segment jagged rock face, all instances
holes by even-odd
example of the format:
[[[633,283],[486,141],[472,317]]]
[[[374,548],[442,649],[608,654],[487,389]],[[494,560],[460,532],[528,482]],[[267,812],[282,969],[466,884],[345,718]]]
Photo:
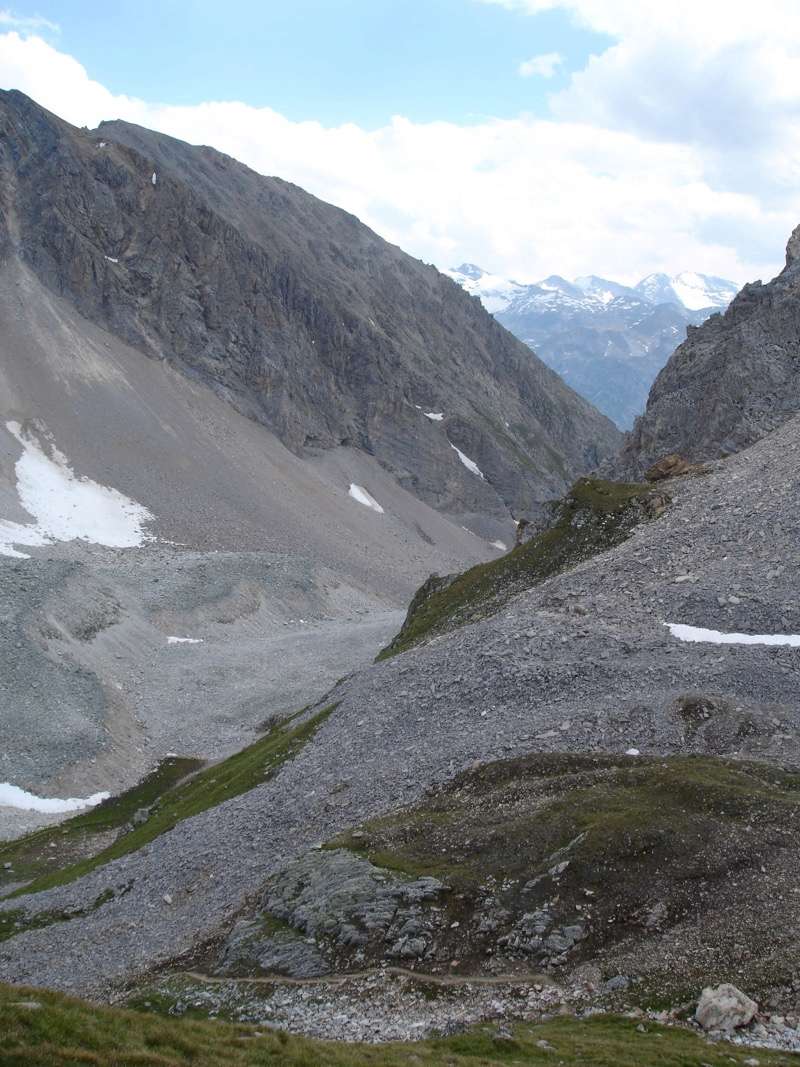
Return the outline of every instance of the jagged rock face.
[[[611,423],[567,387],[449,279],[382,240],[353,217],[278,179],[262,177],[212,149],[194,147],[122,122],[105,123],[95,132],[73,129],[16,92],[0,93],[1,254],[18,254],[52,290],[73,302],[81,313],[141,349],[208,383],[241,411],[271,428],[296,453],[349,445],[374,455],[404,486],[443,511],[500,515],[559,494],[572,477],[613,453],[619,438]],[[451,443],[476,462],[483,478],[463,465]],[[425,417],[425,412],[443,413],[441,421]]]
[[[721,457],[749,446],[800,412],[800,226],[788,241],[785,269],[772,281],[762,285],[759,281],[745,286],[723,315],[715,315],[702,326],[689,329],[687,339],[675,352],[653,384],[645,414],[637,422],[614,469],[620,474],[635,475],[669,453],[678,453],[690,460],[706,460]]]

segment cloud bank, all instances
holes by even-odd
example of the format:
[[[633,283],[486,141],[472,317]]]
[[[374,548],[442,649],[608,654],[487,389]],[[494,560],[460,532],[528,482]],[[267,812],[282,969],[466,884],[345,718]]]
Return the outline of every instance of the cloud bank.
[[[611,46],[572,75],[566,87],[551,96],[549,115],[487,120],[468,125],[445,122],[416,123],[397,115],[379,129],[292,121],[273,110],[220,100],[182,107],[116,95],[92,78],[79,62],[37,36],[14,32],[0,33],[0,87],[19,89],[74,124],[94,126],[103,118],[120,117],[195,143],[210,144],[266,174],[277,174],[354,213],[388,239],[426,260],[445,267],[468,259],[526,282],[556,271],[569,277],[594,272],[631,282],[652,271],[690,269],[743,281],[773,275],[781,265],[784,241],[800,217],[800,55],[800,12],[783,0],[763,0],[757,11],[709,1],[676,0],[668,6],[641,0],[477,0],[532,12],[560,6],[578,21],[615,39]]]

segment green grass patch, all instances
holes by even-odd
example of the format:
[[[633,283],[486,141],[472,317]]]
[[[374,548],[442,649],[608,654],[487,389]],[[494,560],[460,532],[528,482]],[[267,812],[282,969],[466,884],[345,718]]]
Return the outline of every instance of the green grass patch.
[[[55,826],[46,827],[15,840],[0,844],[0,892],[4,883],[26,881],[63,867],[70,862],[85,858],[101,848],[96,842],[105,840],[104,834],[125,828],[138,813],[151,808],[159,798],[204,765],[204,761],[190,758],[168,757],[135,786],[108,800]],[[12,864],[10,871],[2,867],[6,863]]]
[[[10,895],[14,896],[41,891],[72,882],[100,866],[139,849],[181,822],[258,786],[274,775],[283,764],[294,757],[327,719],[337,705],[331,704],[299,725],[294,725],[297,715],[274,725],[267,735],[239,752],[216,764],[211,765],[160,796],[152,806],[149,817],[98,853],[68,866],[43,874]]]
[[[461,889],[474,889],[490,875],[499,881],[533,877],[553,861],[553,855],[570,845],[571,867],[580,869],[581,886],[607,877],[608,865],[633,866],[636,859],[646,881],[649,867],[661,868],[668,857],[697,854],[699,849],[720,844],[724,829],[740,842],[742,821],[756,828],[800,826],[800,774],[767,765],[697,756],[622,760],[609,755],[537,754],[528,757],[492,763],[462,774],[415,807],[365,823],[360,829],[339,835],[325,847],[346,848],[366,856],[372,864],[416,876],[433,875]],[[687,871],[685,865],[675,872],[676,878]]]
[[[648,485],[609,482],[597,479],[584,478],[575,483],[570,492],[555,508],[555,520],[549,529],[497,559],[474,567],[454,578],[431,578],[419,589],[412,602],[401,630],[376,659],[381,660],[405,651],[423,641],[495,612],[513,596],[624,541],[636,525],[661,513],[667,501],[663,491]]]
[[[638,1021],[611,1015],[582,1020],[562,1017],[540,1025],[517,1025],[508,1036],[492,1025],[484,1025],[453,1037],[402,1044],[373,1045],[326,1042],[304,1038],[259,1026],[174,1017],[95,1006],[48,991],[0,986],[0,1032],[3,1036],[0,1063],[4,1067],[280,1067],[519,1067],[559,1064],[563,1067],[703,1067],[728,1067],[742,1064],[755,1053],[762,1067],[796,1067],[799,1058],[782,1053],[748,1049],[724,1043],[709,1044],[687,1029],[662,1027],[646,1021],[640,1031]]]

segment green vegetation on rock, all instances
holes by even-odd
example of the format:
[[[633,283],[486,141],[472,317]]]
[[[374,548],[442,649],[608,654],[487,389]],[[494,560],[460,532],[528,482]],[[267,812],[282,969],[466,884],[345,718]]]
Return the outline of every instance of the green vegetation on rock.
[[[349,848],[380,868],[436,877],[453,888],[447,903],[448,921],[439,927],[433,953],[425,958],[426,969],[458,959],[457,974],[475,974],[500,957],[535,968],[607,961],[618,946],[635,955],[649,978],[637,987],[637,1000],[650,1006],[682,1002],[687,991],[737,975],[755,995],[792,984],[797,947],[791,937],[781,949],[772,937],[767,906],[749,907],[762,886],[768,897],[794,901],[797,874],[796,845],[800,837],[800,773],[773,766],[707,757],[633,758],[594,755],[538,754],[489,764],[460,775],[411,808],[365,823],[360,829],[337,836],[327,847]],[[689,916],[703,928],[703,937],[693,949],[683,937],[683,963],[676,973],[655,942]]]
[[[584,477],[575,484],[565,498],[556,505],[554,522],[549,528],[498,559],[478,565],[459,575],[444,577],[433,576],[416,592],[400,632],[378,656],[379,660],[403,652],[425,640],[495,612],[513,596],[624,541],[636,525],[660,514],[669,501],[663,491],[648,485],[609,482]]]
[[[258,786],[274,775],[284,763],[293,758],[338,705],[332,704],[295,726],[297,715],[274,725],[266,736],[224,760],[211,765],[161,794],[152,805],[146,818],[97,853],[70,865],[46,872],[15,891],[11,896],[36,892],[69,883],[110,861],[137,850],[181,822]],[[23,838],[18,847],[22,847],[27,839]]]
[[[5,1067],[212,1067],[413,1067],[535,1067],[558,1064],[562,1067],[643,1067],[652,1063],[665,1067],[725,1067],[745,1064],[754,1050],[723,1043],[709,1044],[687,1029],[663,1026],[615,1016],[597,1016],[589,1019],[559,1018],[540,1025],[516,1025],[510,1033],[488,1024],[452,1037],[403,1044],[369,1045],[316,1041],[259,1026],[177,1018],[95,1006],[48,991],[0,986],[0,1032],[3,1036],[0,1063]],[[762,1067],[789,1067],[797,1061],[795,1056],[758,1049],[758,1060]]]

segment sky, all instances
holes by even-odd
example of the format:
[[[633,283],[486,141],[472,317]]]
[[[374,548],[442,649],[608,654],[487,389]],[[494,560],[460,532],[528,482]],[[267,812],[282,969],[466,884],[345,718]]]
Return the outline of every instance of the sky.
[[[795,0],[763,0],[757,5],[718,0],[287,0],[136,0],[42,0],[5,7],[0,0],[0,88],[18,88],[75,125],[94,126],[104,118],[124,118],[196,143],[211,144],[266,174],[277,174],[358,215],[381,235],[443,269],[467,260],[525,283],[556,272],[570,278],[593,273],[630,283],[653,271],[694,270],[742,282],[777,274],[788,235],[800,219],[800,4]]]

